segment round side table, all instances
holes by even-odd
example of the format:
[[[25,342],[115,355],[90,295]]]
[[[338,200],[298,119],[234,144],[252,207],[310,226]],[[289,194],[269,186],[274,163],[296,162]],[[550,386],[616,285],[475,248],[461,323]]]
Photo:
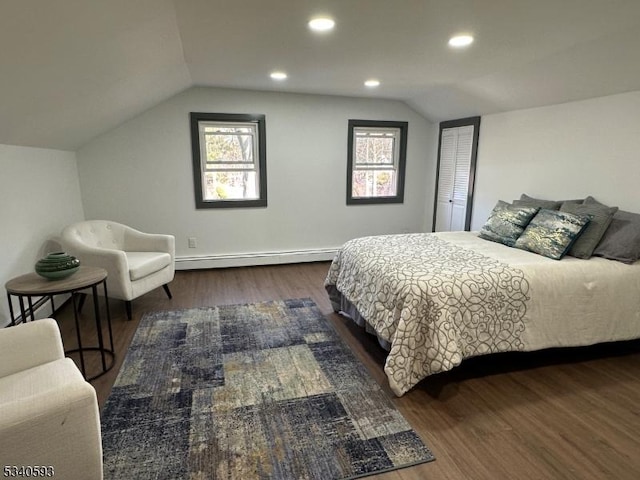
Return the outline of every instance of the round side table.
[[[48,280],[35,273],[26,274],[9,280],[5,285],[7,293],[11,318],[11,325],[15,325],[15,318],[12,300],[12,296],[18,297],[22,321],[26,322],[29,315],[34,322],[33,297],[49,297],[54,311],[53,296],[67,293],[71,294],[77,336],[78,348],[66,350],[64,354],[78,353],[80,358],[81,370],[85,378],[89,381],[101,376],[113,367],[115,359],[113,339],[106,284],[107,271],[102,268],[81,265],[77,272],[66,278],[57,280]],[[98,346],[83,346],[80,329],[78,305],[76,299],[76,294],[91,288],[94,301],[94,314],[98,339]],[[102,370],[97,374],[87,378],[84,355],[86,351],[96,351],[100,352],[102,363]],[[98,296],[98,287],[101,283],[103,285],[106,309],[106,315],[109,337],[109,349],[104,342]],[[28,302],[28,312],[25,308],[25,297]],[[106,362],[108,356],[110,361]]]

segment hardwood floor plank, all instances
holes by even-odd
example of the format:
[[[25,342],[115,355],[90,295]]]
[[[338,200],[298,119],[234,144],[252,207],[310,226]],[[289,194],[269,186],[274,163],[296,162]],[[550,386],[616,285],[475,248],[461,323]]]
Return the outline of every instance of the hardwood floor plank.
[[[305,297],[311,298],[417,432],[434,452],[437,461],[371,477],[390,480],[445,479],[459,480],[474,479],[635,479],[640,477],[640,353],[640,341],[582,349],[558,349],[542,352],[497,355],[468,360],[454,370],[428,378],[403,397],[396,398],[389,388],[384,371],[385,354],[375,339],[351,322],[334,313],[323,285],[329,266],[328,261],[305,264],[251,267],[177,272],[171,287],[173,299],[168,299],[161,288],[133,301],[133,320],[127,321],[122,302],[110,300],[116,353],[115,366],[110,372],[92,382],[97,391],[100,405],[104,405],[140,320],[144,312]],[[71,308],[67,305],[57,314],[66,348],[73,348],[75,331]],[[81,327],[89,342],[96,338],[92,309],[84,307]],[[93,356],[87,366],[95,368],[99,359]]]

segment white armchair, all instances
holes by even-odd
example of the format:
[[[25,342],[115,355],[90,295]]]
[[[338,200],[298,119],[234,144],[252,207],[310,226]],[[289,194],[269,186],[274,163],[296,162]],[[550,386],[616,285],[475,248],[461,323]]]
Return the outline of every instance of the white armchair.
[[[103,478],[102,448],[99,412],[95,390],[84,378],[72,360],[65,357],[58,324],[52,319],[45,319],[0,329],[0,464],[2,468],[37,467],[39,471],[30,473],[26,471],[21,475],[12,475],[12,470],[5,476],[50,476],[67,480],[99,480]]]
[[[62,231],[61,242],[67,252],[77,257],[83,265],[102,267],[108,271],[107,286],[109,297],[124,300],[128,319],[132,319],[131,304],[132,300],[162,285],[169,299],[172,295],[167,284],[174,279],[175,267],[175,238],[171,235],[144,233],[122,224],[111,221],[99,220],[78,222],[68,226]]]

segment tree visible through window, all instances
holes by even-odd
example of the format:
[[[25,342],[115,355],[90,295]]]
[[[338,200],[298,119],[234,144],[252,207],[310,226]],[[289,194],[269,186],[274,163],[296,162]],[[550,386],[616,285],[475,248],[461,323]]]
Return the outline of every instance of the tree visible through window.
[[[362,120],[349,120],[348,150],[348,163],[347,204],[370,203],[402,203],[404,191],[404,168],[406,161],[406,146],[407,122],[368,121]]]
[[[266,164],[265,141],[265,115],[221,114],[191,113],[191,124],[194,174],[197,208],[223,207],[266,206]]]

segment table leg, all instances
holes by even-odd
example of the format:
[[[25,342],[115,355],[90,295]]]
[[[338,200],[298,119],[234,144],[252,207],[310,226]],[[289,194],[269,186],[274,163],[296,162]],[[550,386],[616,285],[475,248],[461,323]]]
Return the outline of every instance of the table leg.
[[[14,326],[15,324],[15,317],[12,300],[11,294],[7,292],[7,296],[10,313],[11,322],[11,326]]]
[[[35,314],[33,305],[32,298],[31,296],[28,296],[28,300],[29,310],[32,322],[33,321],[35,321]]]
[[[101,355],[102,365],[103,371],[107,371],[105,354],[104,345],[100,315],[98,294],[96,285],[92,285],[92,292],[94,300],[94,312],[96,324],[98,339],[99,348]]]
[[[109,334],[110,344],[111,349],[115,356],[115,351],[113,339],[111,320],[110,314],[108,297],[107,290],[106,278],[103,282],[104,293],[107,321]]]
[[[76,297],[75,292],[71,292],[72,303],[73,305],[74,318],[77,332],[78,350],[80,358],[81,368],[82,374],[86,379],[86,372],[84,358],[84,354],[81,337],[79,321],[77,308],[76,301]]]
[[[24,300],[23,296],[19,295],[18,297],[19,299],[19,303],[22,321],[23,323],[26,322],[27,322],[26,313],[24,304]]]

